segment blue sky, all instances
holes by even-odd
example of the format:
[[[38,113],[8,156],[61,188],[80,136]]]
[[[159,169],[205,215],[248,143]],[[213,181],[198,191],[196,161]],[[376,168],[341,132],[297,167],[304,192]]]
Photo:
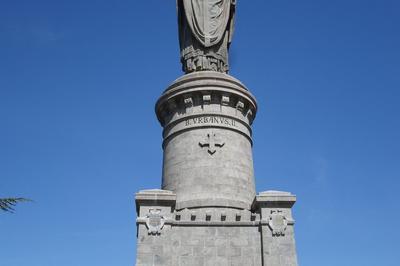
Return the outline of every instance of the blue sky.
[[[0,213],[1,266],[86,266],[133,265],[135,258],[136,226],[133,196],[139,189],[160,187],[162,154],[161,143],[161,129],[154,115],[154,103],[168,84],[181,75],[178,46],[175,1],[157,0],[136,1],[132,0],[97,1],[81,0],[21,0],[0,2],[0,196],[24,196],[36,201],[19,205],[15,214]],[[400,231],[396,225],[399,217],[400,114],[400,2],[395,0],[305,0],[301,1],[239,0],[236,33],[231,51],[231,74],[243,81],[257,98],[260,107],[254,126],[254,153],[257,190],[282,190],[294,192],[299,198],[294,210],[299,261],[302,266],[398,266]]]

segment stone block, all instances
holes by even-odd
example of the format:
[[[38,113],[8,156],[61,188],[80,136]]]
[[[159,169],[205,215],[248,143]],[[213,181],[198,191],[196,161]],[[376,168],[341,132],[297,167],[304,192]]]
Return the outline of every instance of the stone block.
[[[179,266],[204,266],[204,257],[181,257]]]

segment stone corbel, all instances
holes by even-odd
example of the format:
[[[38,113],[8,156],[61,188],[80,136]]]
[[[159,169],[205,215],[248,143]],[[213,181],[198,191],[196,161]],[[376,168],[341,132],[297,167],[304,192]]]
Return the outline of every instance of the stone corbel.
[[[221,105],[226,106],[228,106],[230,102],[230,97],[225,95],[223,95],[221,99]]]
[[[243,101],[241,100],[239,100],[236,105],[236,115],[238,116],[239,114],[243,115],[243,111],[245,107],[245,105]]]
[[[209,107],[210,109],[209,105],[211,104],[211,94],[206,94],[202,96],[202,101],[203,111],[209,111]]]
[[[189,114],[191,114],[193,111],[193,98],[190,96],[188,96],[184,98],[184,104],[186,109],[186,113]]]
[[[177,107],[178,106],[176,102],[174,102],[176,101],[172,99],[168,101],[168,113],[173,113]]]

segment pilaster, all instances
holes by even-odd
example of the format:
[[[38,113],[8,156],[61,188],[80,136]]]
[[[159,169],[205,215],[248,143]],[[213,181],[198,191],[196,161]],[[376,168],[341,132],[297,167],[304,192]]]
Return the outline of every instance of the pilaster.
[[[282,266],[298,266],[297,259],[294,232],[294,220],[292,214],[292,208],[296,201],[296,196],[288,192],[274,191],[265,191],[267,192],[262,192],[257,195],[253,205],[253,208],[259,212],[261,216],[260,227],[261,227],[262,253],[263,265]]]

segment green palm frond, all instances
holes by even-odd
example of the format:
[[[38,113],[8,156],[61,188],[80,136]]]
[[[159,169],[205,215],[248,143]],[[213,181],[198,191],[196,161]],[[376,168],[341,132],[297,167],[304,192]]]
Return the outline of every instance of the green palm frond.
[[[31,200],[24,198],[0,198],[0,210],[8,212],[12,212],[14,211],[14,207],[20,202],[24,202],[31,201]]]

